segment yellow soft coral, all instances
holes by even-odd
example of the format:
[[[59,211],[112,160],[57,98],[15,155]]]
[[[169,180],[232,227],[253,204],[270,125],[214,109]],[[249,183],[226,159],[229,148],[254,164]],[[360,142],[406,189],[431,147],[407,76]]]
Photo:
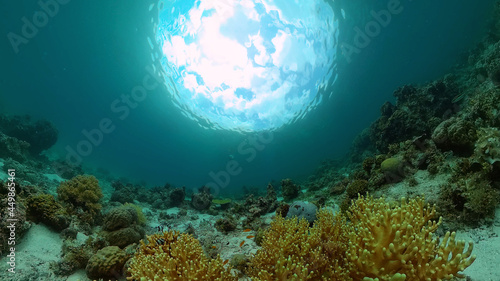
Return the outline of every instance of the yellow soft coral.
[[[472,242],[464,253],[465,245],[464,241],[455,241],[455,233],[447,233],[440,243],[432,235],[442,221],[437,222],[431,220],[435,215],[435,209],[425,204],[422,198],[413,199],[408,201],[403,198],[400,205],[392,206],[382,198],[378,199],[360,197],[350,209],[349,218],[351,222],[349,229],[349,248],[346,258],[350,265],[350,276],[356,280],[375,278],[382,280],[393,280],[395,273],[402,277],[397,280],[414,281],[428,280],[436,281],[450,279],[454,276],[463,277],[457,272],[465,270],[476,258],[471,256],[472,248]]]
[[[222,260],[218,257],[217,259],[209,260],[204,253],[200,244],[193,236],[182,233],[169,231],[161,234],[154,234],[147,237],[147,244],[142,241],[135,255],[131,260],[130,266],[128,270],[129,274],[128,280],[138,280],[142,281],[157,280],[181,281],[196,280],[227,281],[238,279],[230,274],[229,269],[225,269]]]
[[[280,216],[276,216],[269,229],[264,235],[262,249],[258,251],[252,259],[248,274],[255,280],[351,280],[342,269],[343,263],[343,254],[347,249],[347,238],[341,228],[337,226],[345,225],[345,219],[340,216],[336,216],[325,210],[320,210],[317,215],[317,219],[313,228],[309,228],[309,224],[305,219],[297,220],[296,218],[286,219]]]
[[[408,200],[402,199],[400,204],[387,204],[383,198],[378,199],[359,197],[351,207],[348,215],[349,223],[339,214],[334,214],[325,210],[319,210],[314,226],[310,229],[306,220],[288,219],[277,216],[265,234],[261,249],[252,257],[249,273],[252,280],[324,280],[347,281],[355,280],[374,281],[432,281],[447,280],[455,276],[462,276],[459,272],[465,270],[476,258],[471,256],[472,242],[465,251],[465,242],[455,240],[455,233],[447,233],[440,243],[433,235],[440,223],[431,220],[435,215],[435,209],[425,204],[422,198]]]

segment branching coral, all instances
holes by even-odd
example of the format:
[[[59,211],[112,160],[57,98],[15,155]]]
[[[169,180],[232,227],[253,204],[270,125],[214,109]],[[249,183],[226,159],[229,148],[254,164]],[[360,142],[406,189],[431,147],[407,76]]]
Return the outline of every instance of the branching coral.
[[[349,240],[349,249],[347,253],[347,260],[351,266],[350,276],[356,280],[360,280],[365,277],[389,280],[396,274],[406,275],[406,281],[435,280],[445,280],[454,277],[463,277],[458,272],[468,267],[476,259],[472,254],[472,242],[464,253],[465,242],[455,240],[455,233],[447,233],[440,243],[433,237],[433,233],[438,227],[441,222],[430,221],[435,215],[435,209],[425,205],[424,200],[420,198],[409,200],[401,199],[401,205],[392,206],[382,198],[378,199],[360,197],[350,209],[349,217],[351,224],[348,231]]]
[[[345,219],[341,216],[334,216],[326,210],[319,210],[315,225],[310,230],[309,223],[304,219],[285,219],[281,216],[277,216],[266,233],[262,242],[262,249],[258,251],[252,259],[251,264],[248,271],[253,280],[351,280],[342,268],[344,260],[340,258],[347,249],[347,237],[340,226],[345,225]]]
[[[399,281],[440,281],[462,276],[459,272],[465,270],[476,258],[471,256],[472,244],[465,251],[465,242],[455,240],[455,233],[447,233],[440,243],[433,235],[440,222],[430,221],[435,214],[435,209],[425,205],[423,199],[419,198],[407,201],[403,199],[400,205],[387,203],[383,199],[378,199],[359,197],[349,209],[349,223],[339,214],[334,215],[324,210],[320,210],[314,226],[310,229],[306,220],[287,219],[277,216],[266,233],[261,248],[252,259],[249,274],[252,280],[336,280],[343,281],[360,280]]]
[[[247,272],[250,278],[255,281],[280,280],[327,280],[350,281],[356,280],[373,281],[439,281],[463,276],[459,273],[472,264],[476,258],[472,254],[472,243],[466,248],[465,242],[456,240],[456,234],[448,232],[440,242],[433,235],[441,221],[431,221],[436,212],[434,207],[426,206],[423,199],[401,200],[401,204],[386,203],[383,198],[378,199],[359,197],[349,209],[349,224],[341,213],[334,214],[324,209],[318,211],[316,220],[312,229],[305,219],[298,220],[294,218],[286,219],[278,215],[265,233],[261,248],[251,259]],[[198,241],[190,235],[176,232],[166,232],[147,236],[148,244],[141,241],[141,245],[130,263],[128,280],[237,280],[230,273],[230,268],[225,269],[220,258],[211,260],[206,257]]]
[[[143,281],[154,280],[186,281],[191,280],[210,280],[217,281],[236,280],[238,279],[230,274],[229,269],[225,269],[222,261],[220,258],[209,260],[204,253],[200,244],[193,236],[170,231],[152,235],[147,237],[147,244],[142,241],[140,246],[130,263],[127,280],[139,280]]]

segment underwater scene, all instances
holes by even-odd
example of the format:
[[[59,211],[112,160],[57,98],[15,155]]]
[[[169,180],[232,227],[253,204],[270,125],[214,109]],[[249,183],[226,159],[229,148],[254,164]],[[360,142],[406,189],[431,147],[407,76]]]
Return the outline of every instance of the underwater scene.
[[[0,272],[0,281],[122,280],[133,281],[235,280],[258,281],[288,280],[379,281],[500,281],[500,0],[378,0],[86,0],[4,0],[0,12]]]

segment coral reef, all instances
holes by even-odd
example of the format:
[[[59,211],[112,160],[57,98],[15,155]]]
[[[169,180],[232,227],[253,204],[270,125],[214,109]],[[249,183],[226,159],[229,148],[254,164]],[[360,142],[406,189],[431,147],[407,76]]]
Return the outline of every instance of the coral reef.
[[[223,233],[227,233],[236,229],[237,222],[234,218],[230,217],[225,217],[217,220],[214,225],[217,230]]]
[[[485,222],[493,218],[496,207],[500,201],[500,192],[491,186],[490,182],[483,174],[475,172],[470,172],[464,173],[461,169],[454,172],[452,180],[441,188],[438,207],[443,216],[453,222],[457,222],[476,227]],[[468,169],[475,169],[471,167]]]
[[[472,153],[474,148],[474,144],[477,138],[476,131],[472,122],[456,117],[451,117],[440,124],[436,127],[432,135],[432,139],[438,148],[445,150],[451,150],[455,153],[462,156],[470,156]]]
[[[478,133],[479,134],[479,138],[476,145],[475,153],[485,161],[492,165],[496,162],[500,162],[500,130],[497,128],[481,128]]]
[[[370,157],[376,150],[374,145],[370,138],[370,132],[371,134],[370,128],[365,128],[361,133],[356,136],[352,142],[350,150],[349,157],[350,162],[357,163],[362,162],[366,158]],[[384,112],[383,110],[387,110],[394,107],[393,105],[388,102],[381,107],[382,116],[387,116],[388,112]],[[341,167],[343,165],[337,165]],[[392,114],[392,111],[389,113]]]
[[[500,102],[499,89],[493,88],[487,85],[479,85],[469,95],[470,95],[468,103],[468,106],[464,108],[464,117],[468,120],[473,120],[474,124],[476,128],[485,127],[500,127]]]
[[[0,203],[3,208],[0,208],[0,253],[3,256],[8,254],[7,250],[11,247],[15,246],[12,241],[11,237],[12,233],[15,233],[15,238],[14,243],[19,242],[31,225],[26,218],[26,207],[21,201],[17,201],[13,206],[11,201],[9,201],[7,197],[0,195]]]
[[[346,191],[344,196],[340,207],[343,212],[347,211],[348,208],[353,200],[355,200],[360,195],[365,195],[369,190],[369,183],[367,180],[363,180],[359,179],[360,180],[353,180],[352,182],[348,183],[347,188],[344,190]]]
[[[89,260],[94,254],[97,251],[107,246],[105,241],[99,237],[95,237],[91,236],[85,240],[79,239],[75,239],[78,234],[74,234],[75,237],[64,240],[62,248],[63,256],[61,260],[55,263],[51,264],[51,267],[54,272],[59,275],[68,275],[79,269],[84,269],[86,266]]]
[[[131,203],[135,200],[148,203],[157,209],[165,209],[171,207],[181,206],[184,202],[186,192],[185,187],[179,188],[175,188],[168,183],[161,187],[154,187],[153,189],[149,189],[137,184],[127,183],[120,181],[113,181],[112,186],[114,190],[111,197],[111,201],[114,201],[122,203]]]
[[[401,280],[409,281],[428,280],[446,280],[456,277],[463,277],[460,273],[474,262],[475,258],[472,254],[472,243],[465,249],[465,242],[455,240],[455,233],[447,233],[440,242],[433,234],[441,222],[430,221],[435,214],[435,209],[425,205],[424,200],[420,198],[408,200],[402,199],[400,204],[394,203],[386,203],[384,198],[377,199],[360,197],[350,208],[348,213],[349,223],[338,212],[336,215],[323,209],[318,212],[318,218],[313,227],[309,228],[306,220],[285,219],[278,215],[264,235],[262,246],[251,260],[248,272],[252,280]]]
[[[85,173],[81,165],[69,165],[67,164],[65,159],[61,159],[53,161],[52,161],[51,165],[51,169],[62,178],[65,179],[70,179],[79,175],[81,175]]]
[[[299,196],[300,192],[300,187],[301,186],[295,185],[291,179],[283,179],[281,182],[282,195],[284,199],[284,200],[288,201],[292,200],[298,196]]]
[[[441,121],[446,112],[453,108],[452,99],[458,92],[458,88],[453,77],[448,76],[443,79],[435,82],[423,87],[418,88],[414,86],[405,85],[394,92],[397,101],[395,106],[390,106],[391,110],[382,110],[383,115],[371,125],[370,139],[377,149],[383,153],[387,153],[389,145],[410,139],[425,134],[430,136],[434,129]],[[387,103],[383,107],[388,108]]]
[[[111,183],[114,190],[110,200],[113,201],[119,202],[123,204],[126,203],[132,203],[134,200],[136,196],[139,189],[137,187],[130,184],[124,184],[120,181],[115,181]]]
[[[232,200],[228,198],[224,199],[214,199],[213,198],[212,203],[220,205],[228,205],[230,204]]]
[[[251,194],[247,196],[243,205],[234,203],[229,211],[230,213],[235,214],[242,216],[246,216],[246,220],[244,222],[245,227],[256,228],[260,223],[260,217],[265,214],[275,211],[278,207],[277,195],[272,184],[268,184],[267,189],[267,193],[265,197],[260,196],[256,198]]]
[[[208,209],[211,205],[213,197],[210,193],[210,192],[209,188],[205,187],[201,187],[203,188],[200,188],[198,193],[193,193],[191,199],[191,205],[194,209],[199,210],[204,210]]]
[[[276,215],[284,217],[286,217],[288,213],[290,206],[291,205],[281,202],[277,209],[276,210]]]
[[[171,190],[170,191],[168,195],[169,201],[169,206],[173,207],[182,205],[184,201],[186,193],[185,191],[185,187],[181,187],[183,188],[175,188]]]
[[[147,237],[147,244],[142,241],[137,251],[131,261],[128,269],[127,280],[170,280],[174,281],[191,280],[212,280],[216,281],[231,280],[237,280],[237,278],[231,275],[230,270],[224,268],[222,260],[218,258],[211,260],[206,257],[198,240],[187,234],[181,234],[178,232],[164,232],[161,234],[154,234]]]
[[[109,243],[111,245],[123,248],[133,243],[137,243],[144,237],[145,233],[144,229],[140,226],[141,222],[138,217],[143,213],[131,204],[122,206],[113,209],[104,217],[103,230],[103,235]],[[142,218],[142,223],[144,223],[146,219]]]
[[[125,263],[129,257],[126,252],[115,246],[108,246],[98,251],[89,259],[86,268],[87,276],[91,279],[108,278],[112,278],[117,279],[124,274],[122,274],[122,270]]]
[[[347,185],[346,192],[346,196],[349,198],[354,199],[358,197],[358,195],[363,195],[367,193],[369,185],[368,181],[359,179],[360,180],[355,180],[351,182]]]
[[[39,194],[39,195],[28,196],[27,203],[28,217],[36,222],[41,222],[51,227],[56,231],[60,231],[68,227],[70,223],[70,219],[64,208],[55,200],[54,196],[47,194]]]
[[[68,181],[62,182],[57,189],[58,199],[64,203],[67,209],[70,214],[77,214],[82,221],[93,225],[95,216],[100,215],[101,205],[99,202],[103,195],[97,179],[93,176],[85,175],[79,175]]]
[[[21,162],[26,161],[29,152],[29,148],[30,144],[24,141],[16,139],[16,138],[8,136],[0,132],[0,158],[11,158],[17,161]]]
[[[45,166],[38,162],[29,160],[25,161],[19,162],[11,158],[8,158],[4,160],[3,170],[7,173],[9,169],[14,169],[16,172],[16,176],[21,184],[25,186],[35,186],[41,189],[45,192],[54,184],[38,171],[45,168]]]
[[[52,123],[46,120],[39,120],[35,121],[31,119],[31,117],[27,115],[21,116],[10,116],[0,115],[0,131],[9,136],[26,142],[30,144],[29,149],[30,153],[35,156],[39,154],[40,152],[49,148],[56,143],[58,136],[58,131]]]

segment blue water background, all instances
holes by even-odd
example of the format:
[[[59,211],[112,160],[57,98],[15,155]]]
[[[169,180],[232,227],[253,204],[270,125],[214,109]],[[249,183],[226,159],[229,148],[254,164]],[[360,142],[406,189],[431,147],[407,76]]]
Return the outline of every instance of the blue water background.
[[[204,130],[173,107],[164,87],[160,87],[148,93],[148,97],[123,120],[110,109],[112,102],[141,83],[147,72],[144,67],[152,64],[151,49],[146,37],[154,38],[151,20],[156,15],[149,8],[151,1],[70,1],[26,44],[19,46],[19,53],[15,54],[7,37],[8,32],[20,33],[24,16],[31,18],[34,12],[40,9],[36,1],[4,1],[0,10],[0,112],[14,114],[27,114],[52,121],[60,131],[59,139],[52,151],[65,156],[65,146],[75,147],[84,138],[81,131],[95,129],[103,118],[110,118],[116,127],[83,161],[84,166],[107,169],[116,175],[147,182],[149,186],[168,183],[195,188],[213,180],[208,173],[223,171],[230,160],[237,161],[242,170],[238,175],[231,176],[225,191],[238,193],[242,185],[264,187],[267,182],[288,177],[300,180],[311,174],[322,159],[337,158],[347,153],[353,138],[378,117],[380,106],[387,100],[393,100],[392,93],[399,86],[409,83],[422,83],[439,77],[448,72],[457,62],[467,57],[467,50],[474,46],[484,35],[493,0],[473,1],[429,1],[400,1],[405,10],[392,18],[390,23],[358,54],[353,55],[349,64],[342,56],[338,64],[338,82],[330,89],[334,94],[303,120],[274,132],[272,141],[249,162],[249,154],[239,154],[238,148],[249,136],[233,132]],[[347,16],[340,24],[340,42],[352,43],[355,26],[362,28],[371,20],[370,11],[385,9],[388,1],[360,1],[356,6],[349,1],[334,1],[335,10],[339,13],[341,7]]]

